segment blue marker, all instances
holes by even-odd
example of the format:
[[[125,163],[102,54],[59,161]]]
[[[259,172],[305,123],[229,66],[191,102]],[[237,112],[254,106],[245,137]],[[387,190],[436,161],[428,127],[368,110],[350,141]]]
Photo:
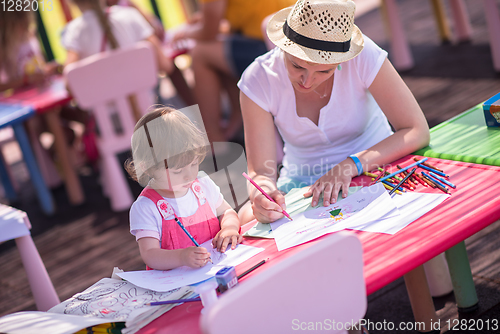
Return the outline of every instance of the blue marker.
[[[444,184],[434,177],[424,172],[421,172],[421,174],[428,178],[437,184],[441,186],[446,189],[446,185]]]
[[[432,172],[429,172],[430,176],[432,176],[437,179],[446,184],[454,189],[457,187],[452,183],[443,178],[439,177],[439,176]]]
[[[419,167],[421,168],[429,171],[444,177],[450,177],[446,174],[441,172],[426,166],[422,164],[418,164]]]

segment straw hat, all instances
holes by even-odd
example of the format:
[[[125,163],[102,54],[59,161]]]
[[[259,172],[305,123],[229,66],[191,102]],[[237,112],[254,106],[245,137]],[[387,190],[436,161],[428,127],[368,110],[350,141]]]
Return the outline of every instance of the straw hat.
[[[284,51],[303,60],[323,64],[332,64],[344,62],[355,57],[362,51],[364,44],[363,36],[360,30],[354,23],[355,3],[350,0],[298,0],[294,6],[283,9],[272,17],[267,26],[267,33],[270,40],[277,46]]]

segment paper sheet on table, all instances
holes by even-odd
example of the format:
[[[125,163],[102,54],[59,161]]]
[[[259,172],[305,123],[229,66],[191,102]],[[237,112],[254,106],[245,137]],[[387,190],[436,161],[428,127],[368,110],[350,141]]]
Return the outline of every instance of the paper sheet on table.
[[[293,221],[283,218],[270,224],[273,230],[273,234],[279,251],[301,244],[327,234],[360,225],[370,221],[381,219],[385,219],[399,215],[399,211],[388,193],[380,182],[369,187],[365,187],[343,200],[326,207],[320,207],[315,209],[292,215]],[[332,218],[329,211],[340,209],[341,215]]]
[[[445,200],[451,196],[447,194],[433,194],[425,193],[407,192],[400,195],[391,197],[400,211],[400,216],[392,217],[385,219],[366,222],[358,226],[350,226],[351,229],[373,232],[392,234],[396,233],[426,213],[430,211]]]
[[[92,286],[57,305],[50,309],[48,312],[71,316],[72,317],[77,316],[77,318],[67,318],[69,323],[74,320],[78,322],[79,318],[90,319],[94,319],[94,323],[81,328],[83,328],[102,323],[117,322],[126,322],[127,328],[122,330],[123,333],[133,333],[172,308],[178,304],[171,304],[156,306],[148,306],[147,303],[167,300],[191,298],[196,295],[191,287],[185,286],[165,292],[158,292],[138,287],[131,283],[120,279],[104,278],[92,285]]]
[[[285,196],[286,211],[290,216],[298,213],[317,208],[322,206],[323,197],[321,196],[316,207],[311,207],[312,197],[305,198],[303,195],[309,188],[309,186],[301,188],[295,188],[291,190]],[[265,238],[274,238],[270,224],[258,222],[242,235],[246,236]],[[362,188],[362,186],[355,186],[353,187],[349,187],[348,192],[348,196],[352,195]],[[342,200],[342,192],[340,190],[337,203]]]
[[[235,266],[249,259],[260,252],[264,251],[264,249],[240,244],[233,250],[229,248],[224,254],[220,253],[216,250],[212,251],[212,255],[213,264],[209,263],[203,267],[195,269],[185,266],[166,271],[155,270],[126,272],[116,274],[120,277],[138,286],[156,291],[166,291],[183,286],[200,282],[215,276],[218,270],[226,266]],[[212,250],[211,239],[200,246],[208,250]]]
[[[0,318],[0,333],[23,334],[29,333],[46,334],[67,334],[74,333],[82,329],[104,323],[111,322],[107,319],[101,319],[93,317],[85,317],[72,315],[52,313],[37,311],[27,311],[10,314]]]

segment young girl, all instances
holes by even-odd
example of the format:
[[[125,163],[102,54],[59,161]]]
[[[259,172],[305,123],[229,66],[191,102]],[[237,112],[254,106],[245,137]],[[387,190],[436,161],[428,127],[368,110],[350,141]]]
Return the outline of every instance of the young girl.
[[[136,124],[132,138],[132,157],[126,164],[126,169],[133,178],[145,187],[141,194],[131,207],[130,214],[131,233],[136,236],[142,258],[148,267],[160,270],[165,270],[183,266],[195,268],[204,266],[210,258],[210,254],[204,247],[196,247],[176,221],[178,219],[200,245],[213,237],[212,245],[224,253],[230,242],[233,250],[242,238],[239,233],[240,223],[236,213],[223,198],[219,188],[207,175],[199,171],[199,165],[205,156],[207,142],[202,132],[181,112],[168,107],[160,107],[143,116]]]
[[[15,89],[30,85],[38,85],[43,83],[60,68],[55,62],[45,63],[37,40],[34,33],[36,27],[34,22],[33,13],[30,11],[9,11],[0,10],[0,92],[11,89]]]

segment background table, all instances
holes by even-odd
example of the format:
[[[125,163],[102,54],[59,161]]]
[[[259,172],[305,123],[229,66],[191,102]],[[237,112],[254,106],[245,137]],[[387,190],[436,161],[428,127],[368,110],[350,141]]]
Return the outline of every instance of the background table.
[[[54,136],[54,144],[61,166],[65,184],[70,203],[77,205],[83,203],[85,199],[81,184],[77,174],[72,165],[69,159],[68,149],[65,136],[60,122],[59,113],[61,107],[73,100],[66,88],[62,77],[53,77],[48,85],[40,87],[33,87],[18,91],[9,97],[0,99],[1,103],[19,104],[25,106],[30,106],[37,114],[41,114],[45,119],[50,131]]]
[[[490,165],[500,166],[500,127],[495,128],[486,126],[482,106],[481,104],[462,113],[453,118],[434,127],[430,130],[431,136],[430,146],[417,151],[415,154],[431,157]]]
[[[55,207],[52,196],[43,179],[34,156],[26,133],[24,129],[23,122],[29,118],[34,116],[35,112],[31,107],[12,104],[6,104],[0,103],[0,128],[7,126],[12,126],[16,138],[19,144],[25,162],[36,190],[37,195],[43,210],[46,214],[50,214],[54,213]],[[10,185],[10,181],[4,170],[2,173],[2,181],[7,188],[6,191]]]
[[[451,189],[452,196],[441,204],[394,235],[356,231],[363,245],[364,273],[367,290],[367,294],[371,294],[402,276],[409,274],[437,255],[457,247],[462,248],[464,240],[500,218],[500,198],[497,185],[500,184],[500,167],[489,166],[430,158],[428,162],[450,174],[450,181],[457,185],[457,189]],[[142,329],[138,333],[200,333],[198,322],[202,303],[187,303],[176,307]],[[247,276],[258,275],[259,271],[309,246],[317,240],[282,251],[278,252],[274,240],[245,237],[243,243],[258,247],[264,247],[265,251],[235,268],[238,275],[263,259],[269,258],[269,262]],[[366,185],[371,182],[370,178],[363,176],[353,180],[353,185]],[[405,166],[413,162],[413,154],[395,162],[391,166],[398,164]],[[428,188],[419,188],[419,191],[430,192],[439,191]],[[251,223],[244,226],[244,230],[251,228]],[[450,271],[458,269],[451,264]],[[458,295],[462,291],[454,291]],[[429,294],[428,299],[433,302]],[[452,278],[457,276],[452,273]]]

